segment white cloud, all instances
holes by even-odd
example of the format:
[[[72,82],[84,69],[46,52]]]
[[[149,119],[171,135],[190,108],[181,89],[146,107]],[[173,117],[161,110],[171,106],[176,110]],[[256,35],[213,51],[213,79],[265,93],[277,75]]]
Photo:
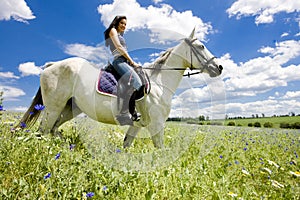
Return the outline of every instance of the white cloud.
[[[300,41],[291,41],[286,41],[276,44],[276,48],[270,47],[264,47],[258,51],[268,55],[264,57],[258,57],[250,60],[244,63],[235,64],[231,59],[228,54],[220,58],[221,62],[224,67],[224,70],[221,76],[225,81],[226,94],[230,97],[254,96],[260,93],[263,93],[280,86],[287,86],[288,82],[293,81],[300,81],[300,76],[294,72],[299,71],[300,65],[290,65],[285,67],[284,65],[291,60],[300,56]]]
[[[300,91],[287,91],[286,94],[281,98],[286,99],[293,99],[300,98]]]
[[[269,116],[276,114],[286,114],[290,112],[300,113],[300,102],[295,99],[300,97],[300,91],[287,92],[285,95],[276,92],[274,97],[270,97],[266,100],[254,102],[242,103],[230,103],[236,99],[250,96],[253,97],[279,87],[286,86],[292,81],[300,81],[299,71],[300,65],[290,65],[284,66],[290,61],[300,56],[300,41],[289,40],[278,43],[273,47],[263,47],[258,51],[266,56],[254,58],[243,63],[236,63],[231,59],[230,54],[226,54],[218,59],[224,68],[223,72],[220,78],[223,80],[224,86],[215,78],[207,78],[204,76],[195,76],[189,79],[183,79],[181,84],[182,88],[186,88],[186,91],[173,98],[172,105],[173,105],[171,114],[174,116],[186,116],[209,115],[213,112],[215,116],[221,117],[225,112],[221,105],[226,106],[226,113],[230,116],[251,116],[251,114],[263,113]],[[190,89],[189,87],[199,87]],[[221,103],[223,101],[228,103]],[[217,107],[220,111],[216,110]]]
[[[289,36],[289,33],[286,32],[282,34],[281,37],[284,37]]]
[[[98,11],[101,15],[101,20],[107,28],[111,22],[116,15],[126,15],[128,20],[127,25],[127,29],[131,30],[138,29],[149,29],[151,32],[151,42],[163,43],[169,40],[171,41],[180,39],[184,36],[188,36],[194,27],[196,27],[196,37],[201,40],[205,40],[207,34],[208,34],[212,31],[212,27],[209,23],[205,23],[198,17],[193,15],[192,11],[189,10],[181,12],[178,12],[172,8],[169,4],[162,4],[157,7],[151,5],[147,7],[143,7],[135,0],[129,0],[125,1],[121,0],[114,0],[113,4],[106,4],[98,6]]]
[[[25,95],[25,92],[22,90],[21,89],[9,86],[4,86],[0,85],[0,91],[4,92],[3,93],[3,97],[5,100],[6,101],[13,101],[18,100],[15,98]]]
[[[13,74],[15,73],[12,72],[0,72],[0,78],[11,79],[18,79],[21,77],[19,77]]]
[[[65,53],[69,54],[69,55],[81,57],[92,61],[101,62],[107,62],[107,60],[111,55],[111,53],[106,50],[108,49],[103,46],[96,46],[96,47],[84,45],[85,44],[81,44],[75,43],[77,44],[70,44],[65,46]]]
[[[163,2],[163,0],[152,0],[153,2],[153,3],[157,4]]]
[[[34,62],[26,62],[28,63],[23,63],[19,65],[18,70],[21,72],[22,76],[38,75],[41,73],[42,69],[39,67],[37,65],[36,67]]]
[[[0,3],[0,20],[9,20],[12,18],[17,21],[24,22],[26,23],[28,19],[29,20],[34,19],[35,17],[25,1],[23,0],[1,0]]]
[[[238,0],[233,3],[229,9],[227,9],[227,13],[229,14],[229,17],[236,16],[237,18],[238,19],[244,16],[256,16],[255,21],[256,24],[269,23],[273,22],[274,20],[274,15],[278,13],[283,12],[290,13],[295,11],[299,12],[300,10],[300,1],[296,0],[242,0]]]

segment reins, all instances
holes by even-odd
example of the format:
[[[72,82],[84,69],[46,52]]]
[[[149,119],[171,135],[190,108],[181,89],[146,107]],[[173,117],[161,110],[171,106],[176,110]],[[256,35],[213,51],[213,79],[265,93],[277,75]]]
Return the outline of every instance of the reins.
[[[184,40],[190,47],[190,67],[189,67],[191,71],[195,69],[192,64],[193,54],[195,55],[198,61],[199,62],[201,63],[203,67],[200,71],[191,73],[189,71],[188,73],[183,75],[184,76],[188,76],[190,79],[190,76],[202,73],[203,72],[205,68],[207,68],[210,63],[214,59],[217,57],[213,57],[208,60],[200,53],[198,51],[193,45],[193,42],[198,39],[195,39],[191,40],[187,38],[184,39]],[[171,70],[180,71],[185,70],[187,69],[177,68],[159,68],[161,69],[148,67],[143,67],[143,69],[158,70]],[[204,62],[199,58],[199,54],[204,61]]]

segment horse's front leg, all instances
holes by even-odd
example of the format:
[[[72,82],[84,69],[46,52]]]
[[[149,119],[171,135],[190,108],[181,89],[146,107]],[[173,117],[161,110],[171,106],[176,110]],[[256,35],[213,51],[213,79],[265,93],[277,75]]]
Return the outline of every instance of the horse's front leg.
[[[130,147],[134,139],[139,131],[140,131],[141,127],[130,126],[125,136],[123,146],[125,148]]]
[[[160,149],[164,148],[164,127],[163,125],[159,125],[159,127],[156,127],[154,131],[154,129],[149,127],[149,131],[151,132],[151,138],[155,147]]]

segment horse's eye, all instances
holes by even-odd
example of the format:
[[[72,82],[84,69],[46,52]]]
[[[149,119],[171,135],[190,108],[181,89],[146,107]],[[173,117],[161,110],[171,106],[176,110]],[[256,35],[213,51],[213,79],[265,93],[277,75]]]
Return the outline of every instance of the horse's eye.
[[[200,48],[203,49],[206,47],[204,45],[200,45]]]

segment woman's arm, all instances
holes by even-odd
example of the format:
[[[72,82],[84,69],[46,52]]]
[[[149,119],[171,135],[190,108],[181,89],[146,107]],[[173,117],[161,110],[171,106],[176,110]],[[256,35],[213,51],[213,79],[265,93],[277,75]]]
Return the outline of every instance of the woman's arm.
[[[118,52],[126,58],[129,62],[131,66],[136,67],[138,66],[129,55],[127,51],[121,44],[118,37],[118,34],[115,28],[112,28],[109,34],[110,37],[112,41]]]

